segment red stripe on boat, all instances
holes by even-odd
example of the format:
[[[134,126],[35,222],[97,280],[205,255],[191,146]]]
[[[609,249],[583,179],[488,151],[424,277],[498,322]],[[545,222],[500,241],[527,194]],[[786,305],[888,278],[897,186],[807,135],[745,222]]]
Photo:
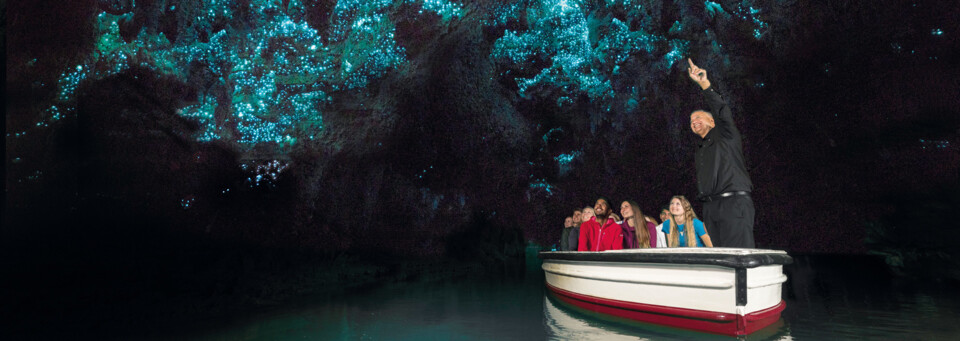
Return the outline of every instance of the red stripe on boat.
[[[781,300],[779,304],[769,308],[742,316],[735,314],[687,309],[622,301],[584,295],[558,288],[546,283],[547,287],[556,294],[559,299],[570,304],[589,310],[639,321],[724,335],[739,336],[750,334],[779,320],[781,312],[785,309],[785,302]]]

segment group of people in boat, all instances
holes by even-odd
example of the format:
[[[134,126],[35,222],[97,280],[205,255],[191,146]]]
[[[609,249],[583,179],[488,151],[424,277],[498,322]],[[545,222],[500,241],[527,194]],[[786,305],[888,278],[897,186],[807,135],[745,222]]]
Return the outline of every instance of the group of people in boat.
[[[702,202],[703,221],[694,213],[691,203],[683,196],[674,196],[667,207],[661,209],[659,226],[654,218],[644,215],[634,200],[623,201],[619,207],[620,216],[615,213],[614,202],[602,197],[597,200],[594,206],[574,211],[574,216],[567,217],[559,246],[562,251],[600,251],[630,248],[669,247],[722,247],[755,248],[753,233],[755,210],[751,196],[752,184],[746,167],[742,149],[742,137],[734,122],[731,108],[710,82],[705,69],[698,66],[688,59],[688,76],[698,86],[709,109],[693,111],[690,116],[691,131],[701,138],[695,156],[697,191],[696,199]],[[707,231],[709,227],[714,232],[713,239]]]
[[[560,251],[599,251],[638,248],[677,247],[714,247],[704,224],[696,215],[689,200],[680,194],[671,198],[669,205],[661,208],[659,216],[660,224],[656,218],[644,214],[635,200],[625,200],[619,206],[619,215],[609,199],[602,197],[597,199],[593,207],[588,206],[581,209],[575,209],[572,215],[565,218],[563,231],[560,240]]]

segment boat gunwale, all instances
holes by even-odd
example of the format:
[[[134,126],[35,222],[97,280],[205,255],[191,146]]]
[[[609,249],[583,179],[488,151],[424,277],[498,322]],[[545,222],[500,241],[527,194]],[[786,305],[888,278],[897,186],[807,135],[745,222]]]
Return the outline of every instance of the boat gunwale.
[[[787,265],[793,262],[792,257],[782,251],[774,250],[758,250],[746,253],[718,252],[703,252],[703,249],[694,249],[698,252],[678,252],[674,250],[670,252],[610,252],[606,251],[596,252],[552,251],[542,251],[537,255],[543,260],[559,260],[589,262],[626,263],[649,263],[703,265],[711,265],[737,269],[755,268],[770,265]]]

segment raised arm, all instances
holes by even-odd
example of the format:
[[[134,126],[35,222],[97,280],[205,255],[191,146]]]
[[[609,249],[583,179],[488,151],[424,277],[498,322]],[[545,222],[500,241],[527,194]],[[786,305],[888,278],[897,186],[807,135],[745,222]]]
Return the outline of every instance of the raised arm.
[[[711,84],[707,76],[706,70],[695,65],[689,57],[688,59],[688,72],[689,76],[702,90],[703,95],[711,114],[717,119],[733,123],[731,111],[728,105],[722,97],[715,91],[711,88]]]

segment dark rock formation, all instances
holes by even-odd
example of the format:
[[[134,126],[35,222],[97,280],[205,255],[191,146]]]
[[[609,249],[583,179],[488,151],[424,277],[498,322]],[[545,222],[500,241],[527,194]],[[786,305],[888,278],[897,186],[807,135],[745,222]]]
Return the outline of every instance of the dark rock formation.
[[[319,253],[331,259],[354,252],[418,258],[448,256],[470,240],[521,245],[505,235],[552,245],[564,216],[602,194],[616,200],[635,199],[651,214],[673,194],[692,194],[694,135],[688,132],[688,112],[701,107],[698,91],[686,78],[683,58],[694,57],[730,101],[744,140],[758,209],[756,235],[759,246],[814,252],[864,252],[864,226],[895,203],[868,199],[892,193],[920,194],[958,182],[957,49],[957,7],[948,1],[809,4],[797,1],[489,1],[462,3],[418,0],[369,3],[358,1],[260,1],[208,2],[161,0],[144,2],[102,1],[16,3],[8,7],[7,197],[4,239],[15,244],[60,235],[65,221],[94,226],[106,220],[150,219],[130,228]],[[470,251],[457,256],[491,254],[494,259],[514,253]]]

